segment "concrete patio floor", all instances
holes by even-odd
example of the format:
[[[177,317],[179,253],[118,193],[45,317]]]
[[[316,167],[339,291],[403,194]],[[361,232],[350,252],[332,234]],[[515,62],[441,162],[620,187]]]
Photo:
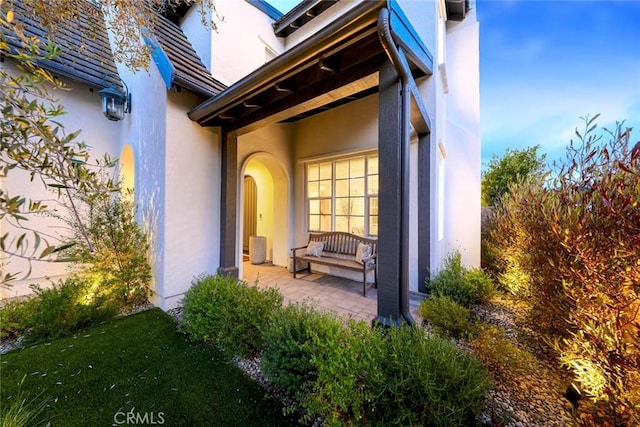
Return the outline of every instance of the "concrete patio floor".
[[[377,289],[372,286],[367,287],[367,297],[362,296],[362,282],[347,279],[318,273],[299,272],[296,279],[285,268],[268,263],[256,265],[246,261],[243,264],[243,279],[250,284],[257,282],[259,287],[276,288],[283,294],[285,304],[307,300],[314,303],[319,310],[326,311],[331,311],[346,319],[350,317],[369,322],[377,316]],[[420,298],[412,295],[410,301],[410,311],[416,321],[421,322],[417,309]]]

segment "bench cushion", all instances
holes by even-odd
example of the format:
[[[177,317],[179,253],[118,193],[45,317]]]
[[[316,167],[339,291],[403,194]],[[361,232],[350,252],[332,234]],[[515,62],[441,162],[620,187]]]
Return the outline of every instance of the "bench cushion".
[[[368,257],[371,256],[371,247],[370,245],[359,242],[357,248],[355,258],[356,262],[363,263],[363,259]]]
[[[324,246],[324,242],[320,241],[310,241],[306,249],[305,255],[308,256],[321,257],[322,255],[323,250]]]

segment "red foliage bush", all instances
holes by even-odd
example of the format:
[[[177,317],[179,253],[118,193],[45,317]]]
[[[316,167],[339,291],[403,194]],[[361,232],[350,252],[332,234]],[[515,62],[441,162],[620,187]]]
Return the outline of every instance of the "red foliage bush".
[[[586,121],[585,133],[576,132],[580,143],[568,146],[566,158],[552,182],[529,181],[513,188],[495,211],[490,239],[491,252],[498,258],[498,268],[504,286],[519,295],[529,298],[532,304],[532,318],[555,338],[555,346],[561,363],[572,371],[586,394],[606,407],[612,424],[639,424],[640,399],[640,142],[633,147],[630,143],[631,129],[623,129],[620,123],[614,131],[599,132],[594,122],[595,118]]]

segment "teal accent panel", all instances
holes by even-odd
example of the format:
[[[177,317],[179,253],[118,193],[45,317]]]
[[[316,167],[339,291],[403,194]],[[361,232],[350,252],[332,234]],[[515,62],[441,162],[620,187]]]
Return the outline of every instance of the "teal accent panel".
[[[150,52],[151,56],[159,71],[167,88],[170,89],[175,77],[175,68],[162,48],[155,39],[147,35],[143,35],[144,40]]]
[[[396,0],[388,0],[388,8],[390,12],[390,22],[392,31],[401,39],[396,41],[403,46],[407,54],[426,74],[432,74],[433,70],[433,56],[420,38]]]

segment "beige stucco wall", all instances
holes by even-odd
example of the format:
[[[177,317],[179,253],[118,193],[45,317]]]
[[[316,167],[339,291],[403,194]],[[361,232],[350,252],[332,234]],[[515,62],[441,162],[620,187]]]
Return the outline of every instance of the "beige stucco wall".
[[[473,10],[462,23],[446,23],[437,1],[399,0],[399,5],[434,58],[434,74],[418,80],[417,84],[430,117],[432,126],[430,139],[431,163],[431,218],[417,218],[417,141],[412,141],[410,167],[410,227],[414,231],[419,221],[431,221],[431,263],[435,273],[451,251],[460,250],[465,265],[479,267],[480,203],[479,70],[478,23]],[[306,234],[303,179],[304,164],[301,160],[356,152],[377,147],[377,95],[367,98],[296,123],[294,128],[295,166],[294,195],[296,202],[294,217],[294,239],[296,245],[306,243]],[[332,19],[355,6],[356,1],[340,2],[287,38],[286,45],[289,49],[317,31]],[[425,280],[417,270],[417,233],[410,233],[410,278],[411,290],[417,290],[419,281]],[[439,72],[439,64],[443,64],[443,71]]]
[[[295,178],[294,183],[294,193],[295,203],[294,207],[293,236],[295,246],[304,246],[308,240],[304,183],[306,162],[342,156],[349,156],[378,149],[378,95],[372,95],[365,98],[313,116],[309,118],[296,122],[293,134]],[[324,272],[357,280],[363,279],[358,273],[327,266],[316,266],[317,271]]]
[[[140,207],[140,217],[151,236],[155,296],[153,302],[168,310],[177,303],[195,275],[215,272],[219,262],[220,166],[220,141],[218,131],[203,129],[189,120],[185,114],[199,102],[189,93],[168,93],[156,68],[152,66],[148,72],[134,74],[122,67],[119,71],[133,94],[133,111],[121,122],[110,122],[101,115],[99,97],[81,86],[60,96],[71,113],[63,119],[72,124],[82,123],[84,138],[99,151],[107,150],[117,157],[127,143],[134,153],[136,199]],[[479,265],[480,213],[480,150],[479,121],[478,25],[473,12],[460,24],[438,21],[438,3],[434,1],[400,0],[399,3],[434,57],[434,74],[417,82],[432,122],[431,147],[431,218],[417,218],[417,145],[412,142],[410,166],[410,227],[414,231],[419,221],[431,221],[432,265],[437,269],[450,251],[460,250],[466,265]],[[267,236],[267,253],[276,265],[287,265],[290,248],[307,243],[304,173],[305,161],[377,150],[378,128],[378,96],[371,96],[294,123],[271,125],[238,137],[238,170],[237,261],[241,270],[243,174],[251,174],[264,183],[259,204],[263,219],[258,224],[258,234]],[[343,0],[285,40],[274,37],[269,16],[242,0],[219,0],[217,5],[226,22],[221,24],[218,32],[209,33],[201,27],[194,14],[187,16],[184,26],[207,66],[214,70],[214,76],[227,84],[236,81],[263,64],[267,45],[277,51],[291,48],[358,2]],[[412,232],[410,238],[410,287],[415,291],[423,278],[417,271],[417,233]],[[3,181],[0,186],[19,185]],[[438,68],[439,61],[444,65],[442,73]],[[53,273],[37,272],[41,276]]]
[[[275,36],[272,26],[273,20],[266,14],[247,2],[239,0],[216,0],[216,10],[224,17],[224,21],[218,23],[218,30],[211,33],[211,64],[210,69],[214,77],[226,84],[230,84],[245,76],[266,62],[266,52],[264,48],[268,47],[278,54],[283,51],[283,41]]]
[[[165,221],[165,187],[164,183],[166,151],[165,143],[166,139],[167,104],[167,92],[163,81],[155,65],[151,64],[148,70],[133,72],[124,66],[118,65],[119,74],[129,88],[132,98],[131,114],[126,114],[122,121],[116,123],[121,127],[120,144],[130,144],[134,155],[135,179],[134,200],[138,207],[137,220],[142,224],[148,235],[150,244],[150,252],[149,256],[152,269],[153,281],[151,285],[154,291],[152,302],[157,305],[161,305],[161,298],[165,293],[163,272],[165,259],[165,231],[163,225]]]
[[[90,151],[94,160],[101,157],[105,152],[118,158],[121,148],[120,140],[121,128],[117,123],[111,122],[102,115],[100,98],[98,94],[87,87],[67,80],[63,80],[69,90],[58,90],[50,92],[64,107],[67,114],[57,117],[57,121],[64,125],[66,134],[82,129],[77,141],[83,141],[90,146]],[[45,287],[67,275],[69,271],[69,264],[36,261],[31,263],[31,274],[27,279],[15,281],[9,289],[0,286],[0,297],[9,297],[21,295],[31,292],[29,285],[35,283]],[[0,179],[2,189],[12,195],[22,195],[35,200],[48,200],[47,204],[50,209],[58,208],[62,212],[56,201],[56,194],[45,188],[38,178],[31,182],[29,175],[22,171],[13,169],[5,178]],[[49,216],[37,215],[31,217],[25,225],[53,236],[52,244],[59,244],[56,238],[68,236],[70,232],[66,224]],[[2,268],[2,273],[21,272],[20,279],[29,271],[29,262],[16,258],[10,258]],[[1,233],[9,232],[17,238],[21,233],[3,222],[0,226]],[[12,73],[18,72],[12,62],[4,61],[0,66]],[[45,249],[41,245],[40,250]]]
[[[220,173],[220,146],[218,133],[200,126],[189,119],[186,113],[196,106],[201,100],[194,95],[186,91],[179,93],[169,91],[166,109],[166,173],[164,177],[165,195],[164,249],[165,257],[162,272],[163,281],[162,308],[173,308],[183,296],[184,292],[189,288],[194,277],[203,273],[215,274],[219,264]]]
[[[443,140],[446,147],[445,186],[446,199],[445,213],[445,234],[447,238],[447,251],[460,250],[464,264],[472,266],[480,266],[480,246],[481,208],[480,193],[481,159],[479,86],[479,26],[473,9],[461,23],[448,23],[446,41],[446,68],[449,92],[446,96],[446,128]]]

